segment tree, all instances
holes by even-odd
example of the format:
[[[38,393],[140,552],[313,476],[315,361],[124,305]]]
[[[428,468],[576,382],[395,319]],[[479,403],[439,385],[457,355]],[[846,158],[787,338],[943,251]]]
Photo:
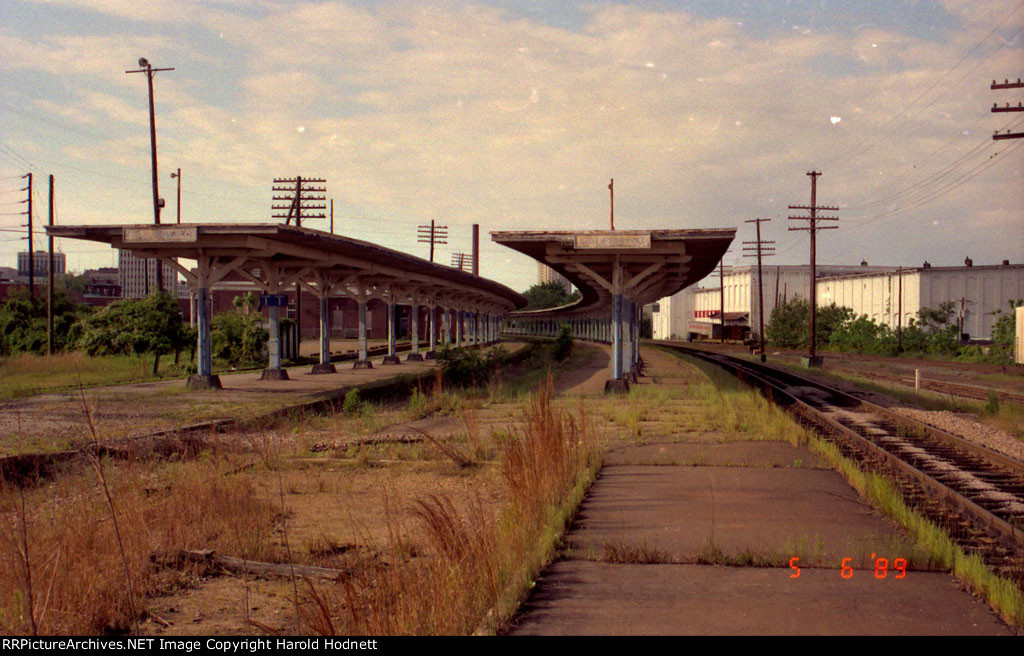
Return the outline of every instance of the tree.
[[[992,328],[992,335],[993,345],[998,354],[1008,359],[1012,359],[1016,334],[1016,320],[1014,310],[1018,307],[1024,306],[1024,299],[1008,300],[1010,312],[1004,315],[1000,309],[994,312],[999,315]]]
[[[772,345],[788,348],[808,347],[809,341],[809,302],[801,297],[795,295],[791,300],[776,307],[772,312],[770,320],[765,329],[766,337]],[[823,346],[829,344],[833,333],[855,318],[853,309],[838,306],[833,303],[827,306],[819,306],[816,316],[816,329],[815,334],[816,346]]]
[[[522,309],[529,310],[551,308],[566,305],[580,298],[579,293],[575,291],[570,294],[562,284],[554,281],[531,286],[524,294],[528,301],[527,306]]]
[[[21,288],[13,291],[7,301],[0,305],[0,357],[20,353],[28,353],[45,354],[47,349],[47,310],[45,298],[39,297],[33,299],[27,289]],[[73,328],[78,321],[90,314],[92,310],[88,305],[76,303],[70,299],[62,289],[56,289],[54,296],[54,339],[56,352],[66,350],[75,340],[77,335]]]
[[[158,293],[139,300],[128,299],[107,306],[81,322],[81,334],[77,345],[91,355],[117,354],[122,355],[150,353],[154,355],[153,376],[158,374],[160,356],[173,352],[177,353],[189,344],[190,330],[181,322],[181,315],[177,300],[166,293]]]
[[[785,348],[793,348],[806,347],[809,343],[809,304],[807,300],[795,295],[790,301],[779,305],[773,309],[769,322],[765,329],[766,337],[772,345]]]
[[[234,297],[232,303],[235,309],[240,311],[244,311],[245,316],[249,317],[253,310],[259,308],[259,298],[251,291],[243,295]]]
[[[260,314],[249,316],[237,311],[220,313],[213,318],[211,330],[212,356],[227,361],[232,367],[248,364],[257,364],[266,359],[266,353],[268,334],[262,327]]]

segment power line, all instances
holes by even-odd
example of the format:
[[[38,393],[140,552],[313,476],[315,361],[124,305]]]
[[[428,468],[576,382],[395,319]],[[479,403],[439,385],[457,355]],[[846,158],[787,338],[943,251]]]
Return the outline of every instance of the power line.
[[[840,153],[824,164],[827,166],[844,161],[848,163],[871,148],[871,144],[884,132],[904,115],[917,103],[934,89],[951,73],[958,68],[983,44],[987,41],[1018,11],[1024,6],[1023,0],[994,27],[992,31],[971,48],[956,64],[945,72],[931,85],[909,103],[866,140],[861,142],[860,148],[851,154]],[[982,59],[977,66],[955,82],[945,91],[918,112],[923,111],[931,106],[950,91],[985,61],[997,52],[1007,46],[1005,41]],[[1024,25],[1016,31],[1011,39],[1024,30]]]

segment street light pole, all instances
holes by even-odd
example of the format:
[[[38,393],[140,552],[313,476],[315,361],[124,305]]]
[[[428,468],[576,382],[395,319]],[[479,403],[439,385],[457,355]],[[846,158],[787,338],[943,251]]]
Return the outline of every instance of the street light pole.
[[[157,152],[156,139],[155,114],[153,84],[153,76],[154,72],[176,70],[172,68],[153,68],[146,58],[140,58],[138,62],[140,69],[126,72],[126,74],[139,73],[146,73],[148,82],[151,147],[152,180],[154,215],[154,221],[155,225],[160,225],[160,201],[158,188]],[[156,278],[158,290],[163,290],[162,264],[157,260],[156,267]],[[148,284],[148,262],[145,262],[146,278]]]
[[[177,212],[177,224],[180,224],[181,216],[181,170],[182,169],[178,168],[176,173],[172,172],[170,177],[173,179],[177,178],[177,204],[176,208]]]

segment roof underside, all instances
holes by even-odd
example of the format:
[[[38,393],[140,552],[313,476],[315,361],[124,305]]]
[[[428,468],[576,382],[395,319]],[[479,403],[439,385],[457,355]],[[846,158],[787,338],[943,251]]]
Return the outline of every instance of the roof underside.
[[[613,292],[617,292],[639,304],[645,304],[673,294],[697,282],[710,273],[722,257],[735,236],[735,229],[699,230],[603,231],[563,232],[491,232],[493,241],[530,256],[566,277],[581,293],[580,301],[569,306],[516,313],[523,316],[538,317],[558,316],[563,317],[602,316],[610,313]]]
[[[48,233],[56,237],[80,239],[110,244],[113,248],[126,249],[141,257],[179,258],[192,260],[214,257],[243,271],[250,266],[289,272],[294,278],[314,285],[335,283],[342,294],[354,284],[365,286],[372,280],[374,284],[412,289],[420,296],[443,295],[470,303],[499,306],[506,311],[525,306],[526,300],[522,295],[497,282],[371,243],[311,229],[279,224],[174,224],[157,226],[146,225],[69,226],[47,227]]]

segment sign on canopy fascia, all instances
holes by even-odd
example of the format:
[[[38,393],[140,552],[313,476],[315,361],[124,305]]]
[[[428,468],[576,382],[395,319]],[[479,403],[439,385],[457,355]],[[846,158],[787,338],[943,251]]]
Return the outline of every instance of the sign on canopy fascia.
[[[607,249],[611,250],[626,249],[651,249],[651,236],[649,232],[643,234],[595,234],[591,235],[583,234],[575,235],[575,248],[580,250],[587,249]]]
[[[124,243],[164,243],[168,242],[179,243],[192,243],[197,241],[197,227],[159,226],[150,227],[126,227],[123,232]]]

